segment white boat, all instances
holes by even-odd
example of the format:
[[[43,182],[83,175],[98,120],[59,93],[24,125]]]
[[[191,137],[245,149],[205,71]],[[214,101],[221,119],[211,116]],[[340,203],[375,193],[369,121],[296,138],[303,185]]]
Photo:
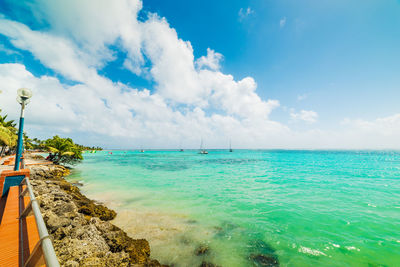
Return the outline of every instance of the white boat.
[[[208,151],[207,150],[203,148],[203,139],[201,139],[200,149],[199,154],[208,154]]]

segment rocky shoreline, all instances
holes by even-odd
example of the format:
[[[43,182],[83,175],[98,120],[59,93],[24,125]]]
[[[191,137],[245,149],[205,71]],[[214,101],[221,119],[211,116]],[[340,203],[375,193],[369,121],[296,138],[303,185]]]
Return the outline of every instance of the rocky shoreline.
[[[80,266],[147,266],[156,267],[160,266],[167,267],[156,260],[150,258],[150,247],[148,241],[144,239],[132,239],[122,230],[108,221],[115,218],[116,212],[89,199],[81,193],[78,187],[68,182],[63,178],[70,173],[67,168],[56,165],[39,165],[31,167],[30,179],[36,197],[39,201],[43,217],[53,241],[54,247],[61,266],[75,267]]]

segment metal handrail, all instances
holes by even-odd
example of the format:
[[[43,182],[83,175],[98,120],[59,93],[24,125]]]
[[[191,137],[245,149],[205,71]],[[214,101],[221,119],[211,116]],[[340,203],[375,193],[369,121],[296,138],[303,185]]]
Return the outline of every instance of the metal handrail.
[[[47,267],[59,267],[60,265],[57,258],[52,242],[49,235],[41,213],[39,207],[38,203],[34,195],[32,187],[27,176],[21,183],[21,185],[26,184],[27,189],[31,200],[30,205],[34,215],[39,235],[39,240],[36,246],[41,245],[41,247]],[[28,263],[30,259],[29,257]]]

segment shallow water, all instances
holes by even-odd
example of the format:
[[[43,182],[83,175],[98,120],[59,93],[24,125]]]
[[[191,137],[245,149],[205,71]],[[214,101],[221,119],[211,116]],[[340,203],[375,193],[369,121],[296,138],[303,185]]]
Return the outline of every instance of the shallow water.
[[[282,266],[400,266],[400,152],[387,151],[273,151],[237,150],[232,153],[225,151],[211,150],[208,155],[201,155],[194,151],[177,152],[173,151],[147,151],[143,153],[128,151],[113,151],[112,155],[105,151],[85,155],[85,160],[79,164],[68,179],[81,181],[85,184],[82,189],[88,196],[104,202],[119,214],[113,222],[136,238],[146,238],[150,243],[153,257],[164,263],[176,266],[197,266],[204,260],[224,266],[257,266],[251,256],[266,254],[277,258]],[[209,251],[202,255],[194,255],[198,246],[209,246]]]

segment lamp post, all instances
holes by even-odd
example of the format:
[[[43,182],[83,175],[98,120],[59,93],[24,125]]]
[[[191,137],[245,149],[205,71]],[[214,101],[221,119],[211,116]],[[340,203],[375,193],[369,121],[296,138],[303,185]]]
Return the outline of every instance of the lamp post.
[[[32,97],[32,93],[30,89],[24,88],[20,88],[17,92],[18,96],[17,97],[17,102],[21,104],[21,112],[19,124],[18,138],[17,149],[15,159],[14,171],[18,171],[20,166],[23,142],[23,136],[24,116],[24,112],[25,106],[29,103],[29,99]]]

